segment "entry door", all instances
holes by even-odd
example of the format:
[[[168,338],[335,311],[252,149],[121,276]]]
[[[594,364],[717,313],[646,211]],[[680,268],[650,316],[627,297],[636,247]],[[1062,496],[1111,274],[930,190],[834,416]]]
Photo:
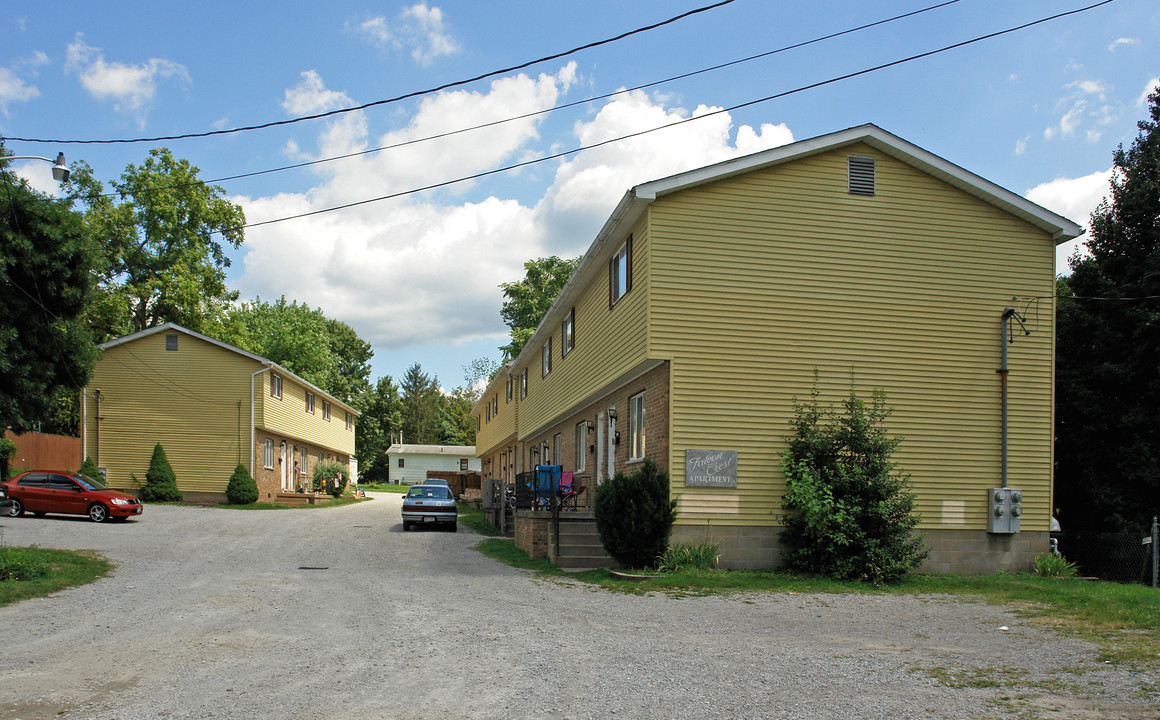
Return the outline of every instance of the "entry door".
[[[289,491],[288,476],[289,478],[290,471],[287,454],[287,447],[285,443],[280,444],[280,462],[281,488],[284,492]]]

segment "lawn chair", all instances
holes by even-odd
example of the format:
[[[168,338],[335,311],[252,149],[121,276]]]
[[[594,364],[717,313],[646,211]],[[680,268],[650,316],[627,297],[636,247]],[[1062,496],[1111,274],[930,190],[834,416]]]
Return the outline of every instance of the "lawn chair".
[[[561,507],[565,509],[577,510],[578,506],[577,501],[579,497],[585,490],[585,486],[575,479],[572,472],[564,472],[561,476],[559,487],[561,502]]]

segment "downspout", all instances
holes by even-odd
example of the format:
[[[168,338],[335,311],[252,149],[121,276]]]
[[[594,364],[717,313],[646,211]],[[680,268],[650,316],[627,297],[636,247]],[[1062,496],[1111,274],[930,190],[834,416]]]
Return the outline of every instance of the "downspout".
[[[80,406],[81,431],[82,447],[82,455],[81,460],[82,464],[88,455],[87,414],[87,386],[81,389]]]
[[[1001,428],[1001,487],[1008,488],[1008,364],[1008,326],[1016,310],[1012,307],[1006,307],[1002,314],[1000,328],[1001,356],[1001,367],[998,371],[1001,379],[1001,415],[1002,421]]]
[[[100,435],[101,413],[101,392],[99,388],[94,390],[93,394],[95,402],[95,435],[96,455],[95,462],[99,469],[101,465],[101,450]]]
[[[256,451],[255,446],[256,437],[255,434],[255,403],[254,401],[255,379],[257,375],[272,370],[272,364],[267,366],[251,374],[251,391],[250,404],[251,414],[250,423],[251,437],[250,448],[251,452],[250,463],[250,477],[254,477]]]

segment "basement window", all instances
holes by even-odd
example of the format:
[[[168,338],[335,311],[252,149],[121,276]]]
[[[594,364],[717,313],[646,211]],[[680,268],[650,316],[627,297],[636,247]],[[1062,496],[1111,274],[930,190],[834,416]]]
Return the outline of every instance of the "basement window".
[[[849,194],[868,196],[875,196],[875,158],[862,156],[848,156],[848,190]]]

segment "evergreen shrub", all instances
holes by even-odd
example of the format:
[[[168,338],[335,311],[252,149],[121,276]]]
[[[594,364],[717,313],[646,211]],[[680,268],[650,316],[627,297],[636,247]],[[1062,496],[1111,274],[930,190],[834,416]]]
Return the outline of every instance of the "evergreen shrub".
[[[83,476],[103,483],[103,481],[98,468],[92,458],[87,455],[82,465],[77,473]]]
[[[181,492],[177,489],[175,474],[160,443],[155,446],[146,476],[145,483],[141,490],[140,499],[149,502],[180,502],[183,498]]]
[[[340,463],[328,462],[316,466],[313,475],[313,487],[315,492],[326,492],[335,497],[340,497],[348,482],[349,478],[347,471]],[[342,478],[336,487],[334,481],[336,477]]]
[[[245,466],[239,463],[230,477],[226,490],[228,503],[242,505],[254,503],[258,500],[259,492],[256,483]]]
[[[786,518],[781,537],[785,561],[790,568],[846,580],[855,579],[880,584],[896,581],[921,564],[928,554],[921,538],[912,534],[920,519],[914,510],[915,497],[910,490],[909,476],[901,473],[891,458],[902,439],[891,437],[882,425],[891,412],[886,406],[884,390],[875,389],[869,407],[856,394],[852,383],[840,415],[831,407],[820,407],[817,371],[810,403],[795,403],[788,446],[781,455],[787,490],[782,503]]]
[[[670,485],[668,473],[659,471],[654,461],[647,457],[639,469],[628,475],[619,472],[610,480],[597,487],[594,503],[597,530],[602,543],[609,554],[625,568],[644,568],[654,565],[666,549],[675,518],[676,501],[670,499]]]

